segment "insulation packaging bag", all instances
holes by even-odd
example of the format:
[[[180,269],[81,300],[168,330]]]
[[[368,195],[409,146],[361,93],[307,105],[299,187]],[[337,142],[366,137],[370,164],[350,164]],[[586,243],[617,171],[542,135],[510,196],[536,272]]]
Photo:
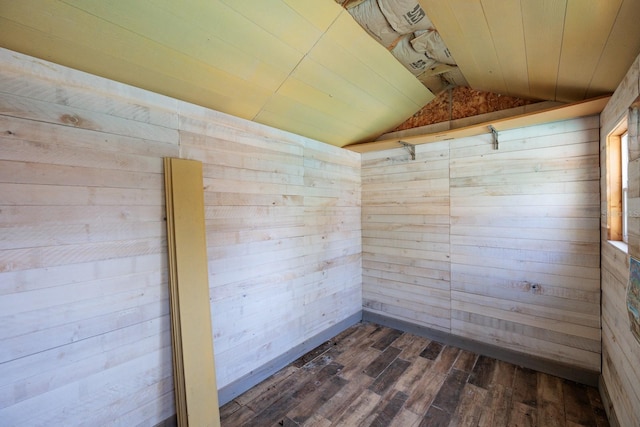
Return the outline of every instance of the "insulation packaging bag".
[[[378,0],[378,4],[381,11],[388,22],[395,31],[402,35],[412,33],[419,30],[428,30],[434,28],[432,23],[418,2],[414,0]]]
[[[380,9],[376,0],[366,0],[349,9],[348,7],[348,11],[358,24],[366,30],[374,39],[387,48],[391,46],[396,41],[400,35],[390,26]]]
[[[395,58],[416,76],[418,76],[423,73],[437,62],[429,58],[423,53],[417,52],[412,46],[410,42],[412,35],[408,35],[401,38],[397,43],[391,52]]]
[[[424,53],[429,57],[441,63],[452,65],[457,65],[449,50],[438,32],[434,30],[427,31],[420,31],[415,33],[415,38],[410,42],[416,51]]]
[[[432,74],[427,71],[418,76],[418,80],[426,87],[435,95],[438,95],[450,87],[449,83],[442,78],[441,75],[437,74],[436,75]]]
[[[455,68],[451,70],[441,74],[442,77],[453,86],[469,86],[468,82],[460,70],[459,67],[455,67]]]

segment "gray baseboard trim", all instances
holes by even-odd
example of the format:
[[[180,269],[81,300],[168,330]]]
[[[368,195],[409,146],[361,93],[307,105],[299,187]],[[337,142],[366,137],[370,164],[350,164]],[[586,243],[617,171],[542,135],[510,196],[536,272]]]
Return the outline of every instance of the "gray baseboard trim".
[[[449,345],[524,367],[594,387],[598,387],[600,373],[582,368],[573,366],[511,350],[463,337],[432,329],[405,321],[374,313],[364,310],[363,315],[363,321],[374,323],[407,332]]]
[[[162,421],[156,424],[154,427],[177,427],[177,418],[176,414],[173,414],[173,415]]]
[[[218,398],[220,406],[224,405],[246,391],[286,366],[311,350],[334,337],[350,327],[358,323],[362,320],[362,312],[358,311],[352,315],[328,328],[311,338],[305,341],[239,379],[225,386],[218,390]]]
[[[620,427],[619,419],[618,421],[613,404],[605,382],[603,377],[600,375],[598,387],[602,401],[603,405],[605,409],[608,420],[611,427]]]

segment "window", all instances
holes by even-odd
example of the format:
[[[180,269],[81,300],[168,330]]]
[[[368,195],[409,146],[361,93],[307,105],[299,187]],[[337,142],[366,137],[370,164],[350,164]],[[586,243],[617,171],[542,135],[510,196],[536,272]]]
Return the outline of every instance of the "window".
[[[606,156],[607,192],[607,218],[608,240],[613,241],[627,242],[628,232],[627,206],[628,182],[628,148],[627,117],[618,124],[607,138]]]

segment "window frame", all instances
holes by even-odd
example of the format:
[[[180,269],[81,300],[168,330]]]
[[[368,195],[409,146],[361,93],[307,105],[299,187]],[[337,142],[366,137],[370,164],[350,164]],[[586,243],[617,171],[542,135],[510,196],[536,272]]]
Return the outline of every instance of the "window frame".
[[[613,242],[628,243],[628,204],[627,200],[628,188],[628,161],[629,157],[628,144],[628,116],[626,115],[614,128],[607,137],[606,155],[607,163],[607,239]]]

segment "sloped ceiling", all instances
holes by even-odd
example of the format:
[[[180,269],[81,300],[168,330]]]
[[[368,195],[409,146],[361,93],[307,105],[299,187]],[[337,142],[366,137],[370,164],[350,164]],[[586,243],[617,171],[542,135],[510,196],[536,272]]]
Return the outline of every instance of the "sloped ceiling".
[[[0,0],[0,46],[67,66],[340,146],[373,138],[400,123],[435,96],[390,55],[388,51],[368,36],[344,9],[332,0],[72,0]]]
[[[434,95],[357,25],[346,10],[331,0],[0,0],[0,46],[292,132],[339,146],[372,140],[402,122],[432,99]],[[640,50],[640,36],[636,27],[640,19],[640,0],[419,0],[456,60],[472,88],[519,97],[567,102],[578,101],[614,91]]]
[[[453,55],[472,88],[506,95],[551,101],[574,102],[613,92],[640,51],[640,34],[637,29],[640,18],[640,0],[525,0],[515,1],[493,0],[419,0]]]

